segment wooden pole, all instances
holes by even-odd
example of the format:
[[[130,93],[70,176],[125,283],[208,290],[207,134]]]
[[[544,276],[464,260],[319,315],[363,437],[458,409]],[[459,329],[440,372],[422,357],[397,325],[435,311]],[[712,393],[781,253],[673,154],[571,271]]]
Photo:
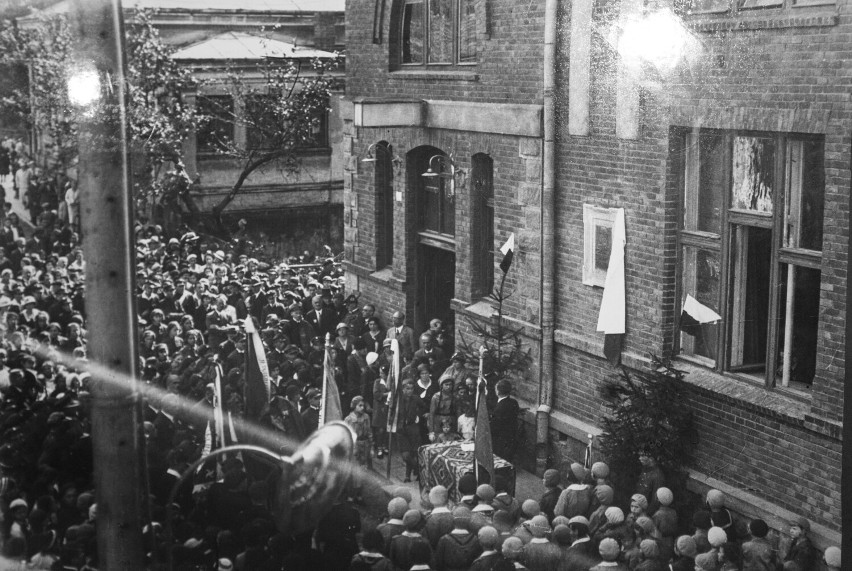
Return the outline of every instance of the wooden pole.
[[[91,358],[115,373],[93,377],[91,414],[96,496],[98,507],[97,543],[100,569],[143,570],[145,561],[142,532],[142,481],[139,456],[140,442],[135,374],[137,353],[131,187],[126,125],[124,38],[121,9],[118,0],[74,0],[73,12],[78,39],[74,61],[82,68],[69,70],[69,95],[78,109],[79,145],[79,182],[84,253],[86,260],[86,301]]]

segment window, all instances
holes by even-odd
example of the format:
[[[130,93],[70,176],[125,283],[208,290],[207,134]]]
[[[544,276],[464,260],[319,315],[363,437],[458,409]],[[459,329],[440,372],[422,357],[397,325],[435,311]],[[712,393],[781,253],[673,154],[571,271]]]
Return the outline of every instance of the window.
[[[680,302],[691,298],[720,319],[681,329],[678,339],[680,352],[720,371],[735,372],[773,386],[805,388],[811,384],[815,373],[819,307],[824,195],[824,144],[821,138],[788,134],[742,133],[703,130],[677,135],[683,137],[683,207],[680,233]]]
[[[391,147],[386,142],[381,142],[375,145],[375,166],[374,181],[376,194],[375,198],[377,259],[375,264],[378,270],[392,265],[393,261],[394,230],[393,161],[393,155]]]
[[[583,284],[604,288],[612,244],[612,230],[614,225],[617,209],[596,207],[585,203],[583,207],[584,238]]]
[[[475,154],[472,159],[472,172],[471,176],[472,194],[472,202],[474,206],[473,221],[473,242],[472,246],[473,262],[473,293],[475,297],[485,297],[494,290],[494,263],[495,259],[494,212],[493,159],[485,154]]]
[[[197,96],[196,106],[199,113],[208,118],[196,133],[197,153],[218,153],[230,142],[234,140],[234,99],[228,95]]]
[[[477,60],[476,21],[475,0],[404,0],[399,20],[400,30],[399,44],[400,48],[400,63],[407,65],[438,65],[445,66],[475,64]]]
[[[277,98],[273,95],[254,95],[247,98],[245,106],[246,142],[247,149],[264,150],[272,149],[281,145],[288,134],[284,127],[279,127],[282,120],[275,109]],[[328,147],[326,111],[318,111],[314,117],[309,127],[307,135],[294,143],[294,149],[305,150],[323,148]]]
[[[454,176],[455,170],[450,159],[444,155],[433,155],[428,163],[431,171],[427,176],[418,176],[421,182],[420,203],[420,228],[425,231],[450,236],[455,236],[455,189]]]

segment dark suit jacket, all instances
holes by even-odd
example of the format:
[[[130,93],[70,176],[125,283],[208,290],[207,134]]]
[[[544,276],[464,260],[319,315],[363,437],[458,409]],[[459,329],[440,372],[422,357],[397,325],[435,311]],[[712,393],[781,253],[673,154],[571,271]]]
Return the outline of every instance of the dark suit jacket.
[[[322,314],[318,318],[316,310],[312,309],[305,315],[305,320],[311,324],[317,334],[322,336],[324,341],[327,333],[334,335],[336,326],[338,322],[335,310],[330,308],[324,308],[321,313]]]
[[[517,429],[517,421],[520,410],[518,402],[513,397],[507,397],[497,403],[491,415],[491,429],[494,453],[510,461],[514,452],[515,440]]]
[[[392,326],[386,331],[386,338],[391,339],[397,339],[399,344],[402,357],[405,361],[411,361],[413,357],[417,343],[413,329],[404,324],[398,332],[397,328]]]

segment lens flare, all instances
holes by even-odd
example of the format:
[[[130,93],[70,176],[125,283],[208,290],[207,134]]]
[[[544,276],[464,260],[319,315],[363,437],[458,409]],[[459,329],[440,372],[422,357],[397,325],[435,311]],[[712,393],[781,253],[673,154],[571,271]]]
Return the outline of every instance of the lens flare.
[[[96,70],[92,69],[80,69],[73,72],[68,78],[67,83],[68,95],[71,103],[77,106],[84,107],[88,106],[96,102],[100,98],[101,90],[101,84],[99,76]]]

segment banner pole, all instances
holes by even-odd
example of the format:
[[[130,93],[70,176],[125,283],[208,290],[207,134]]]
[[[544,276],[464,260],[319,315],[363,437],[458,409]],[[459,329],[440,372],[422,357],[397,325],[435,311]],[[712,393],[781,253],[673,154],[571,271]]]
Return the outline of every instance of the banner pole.
[[[386,457],[387,457],[386,468],[386,479],[390,480],[391,471],[392,449],[392,437],[393,433],[390,431],[388,431],[388,451]]]

